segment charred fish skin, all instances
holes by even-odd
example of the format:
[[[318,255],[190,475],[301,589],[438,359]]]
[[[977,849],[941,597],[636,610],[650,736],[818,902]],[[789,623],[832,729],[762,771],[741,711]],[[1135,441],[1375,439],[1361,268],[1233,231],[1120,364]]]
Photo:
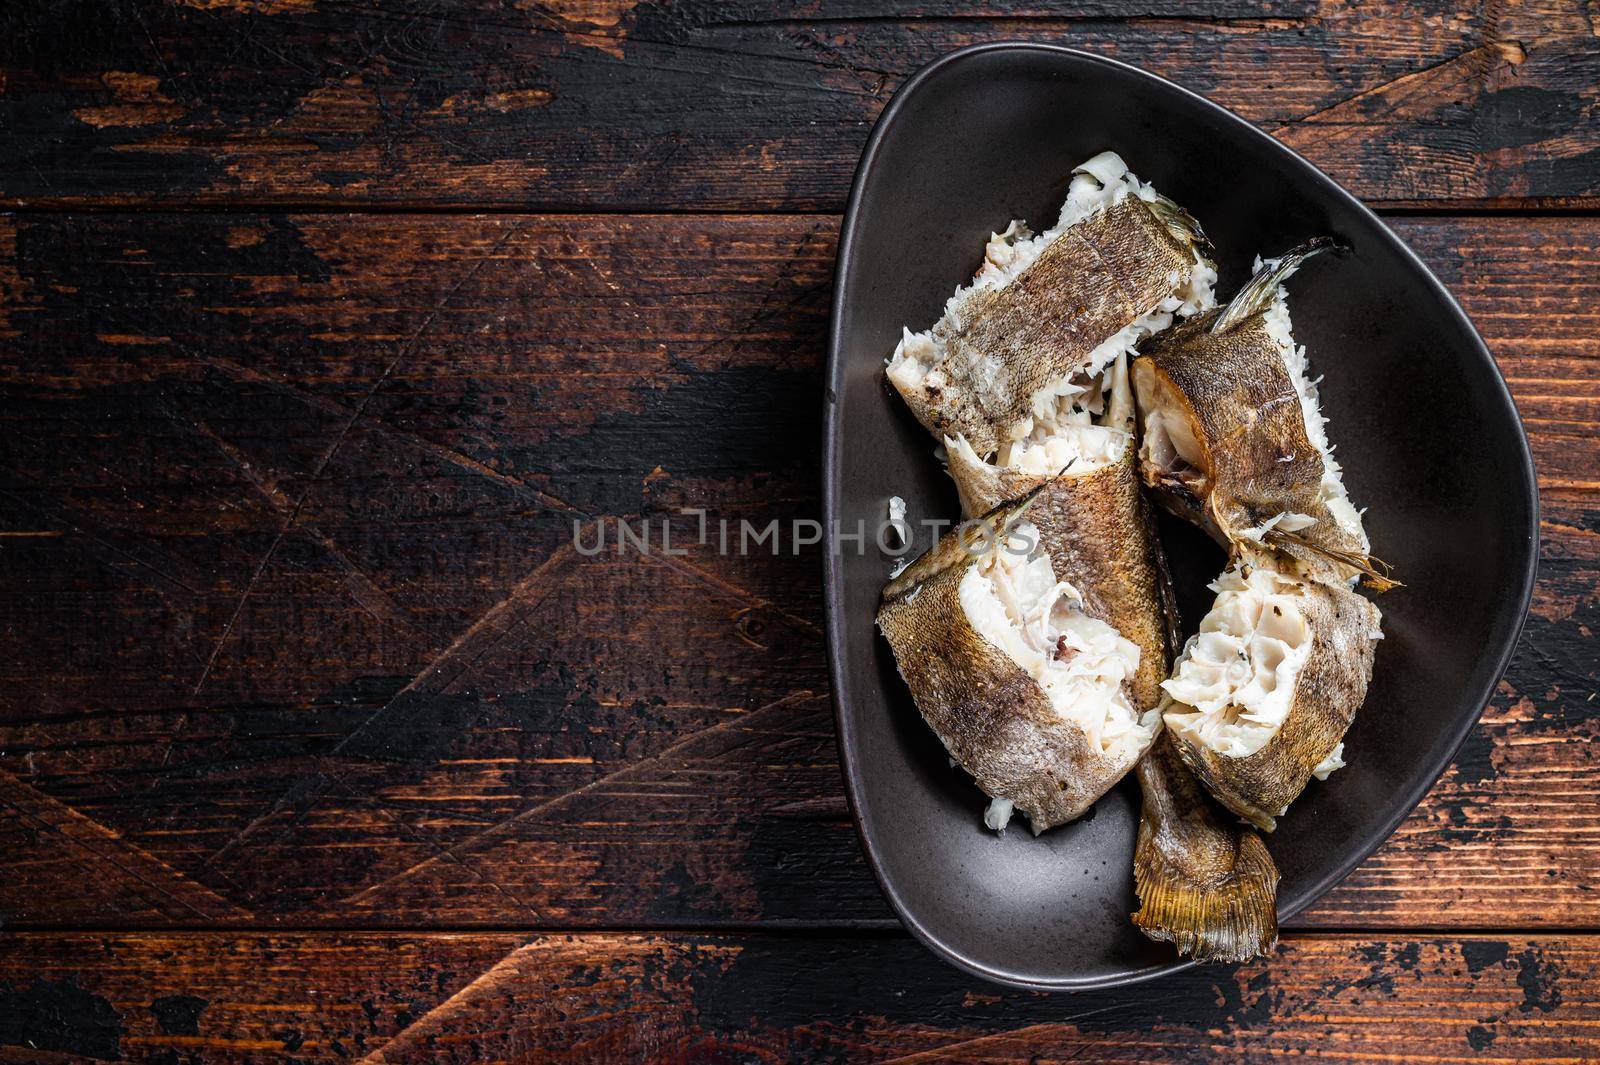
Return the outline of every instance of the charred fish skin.
[[[1089,368],[1098,349],[1145,318],[1182,307],[1191,310],[1210,305],[1214,269],[1205,254],[1209,247],[1198,225],[1178,207],[1141,187],[1118,158],[1107,152],[1084,165],[1109,179],[1119,197],[1059,229],[1021,272],[1011,276],[986,266],[971,286],[957,291],[939,322],[924,334],[906,334],[889,365],[889,378],[919,421],[937,437],[962,436],[982,456],[1029,432],[1036,400],[1075,373]],[[1115,162],[1108,171],[1096,164],[1108,157]]]
[[[1130,919],[1148,938],[1172,943],[1180,954],[1200,962],[1241,962],[1270,954],[1278,939],[1276,902],[1279,873],[1260,836],[1216,804],[1203,791],[1175,749],[1170,733],[1164,733],[1138,765],[1142,804],[1134,860],[1135,887],[1140,906]]]
[[[1054,704],[1037,677],[976,628],[962,594],[963,580],[987,557],[973,538],[953,531],[886,588],[877,618],[919,712],[953,757],[988,796],[1009,800],[1028,817],[1035,833],[1078,818],[1133,766],[1147,746],[1154,729],[1143,729],[1121,744],[1103,748]],[[985,527],[1000,530],[1008,516],[1014,521],[1020,507],[1000,509],[984,519]],[[1007,551],[997,532],[991,551]]]
[[[1264,832],[1273,832],[1277,819],[1298,798],[1315,772],[1336,752],[1366,695],[1380,632],[1380,615],[1376,607],[1344,582],[1280,576],[1301,614],[1309,645],[1296,672],[1281,722],[1261,746],[1245,754],[1227,754],[1205,739],[1208,726],[1214,727],[1219,719],[1170,695],[1174,685],[1184,677],[1185,663],[1200,635],[1187,646],[1174,679],[1165,685],[1170,694],[1162,714],[1179,756],[1217,801]],[[1237,719],[1247,708],[1231,704],[1220,713]],[[1259,568],[1275,574],[1268,564]]]

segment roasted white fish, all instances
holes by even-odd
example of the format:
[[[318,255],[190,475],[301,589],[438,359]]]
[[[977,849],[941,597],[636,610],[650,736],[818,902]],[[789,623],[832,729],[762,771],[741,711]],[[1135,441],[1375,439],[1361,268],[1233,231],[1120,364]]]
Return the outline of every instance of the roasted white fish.
[[[1218,593],[1213,606],[1180,656],[1172,678],[1165,682],[1164,720],[1183,758],[1219,802],[1267,832],[1315,775],[1322,778],[1342,765],[1343,737],[1366,695],[1377,641],[1381,639],[1379,610],[1346,583],[1286,574],[1271,553],[1262,551],[1231,566],[1211,587]]]
[[[1133,923],[1150,938],[1173,943],[1180,954],[1201,961],[1239,962],[1270,953],[1277,940],[1276,890],[1280,875],[1260,836],[1209,797],[1181,759],[1170,733],[1164,731],[1137,768],[1143,799],[1134,858],[1134,878],[1140,909],[1131,915]]]
[[[1200,525],[1231,550],[1244,542],[1304,548],[1291,554],[1320,556],[1347,574],[1362,573],[1378,588],[1390,586],[1381,562],[1372,559],[1361,517],[1349,498],[1328,438],[1315,383],[1309,378],[1305,349],[1294,341],[1284,282],[1308,256],[1333,245],[1318,239],[1262,265],[1253,279],[1226,306],[1183,322],[1144,345],[1131,373],[1142,418],[1141,475],[1165,508]]]
[[[1379,610],[1350,587],[1361,574],[1379,589],[1394,585],[1372,556],[1360,514],[1350,502],[1307,371],[1304,348],[1295,342],[1282,283],[1306,257],[1332,243],[1316,240],[1266,264],[1227,306],[1182,324],[1150,342],[1132,366],[1142,423],[1141,474],[1165,506],[1202,526],[1231,550],[1231,565],[1211,587],[1218,596],[1166,682],[1165,722],[1182,757],[1218,801],[1267,832],[1314,775],[1324,776],[1341,765],[1342,738],[1367,692],[1381,620]]]
[[[1076,395],[1049,428],[1038,426],[1027,441],[1003,447],[995,462],[985,462],[963,440],[947,439],[948,462],[966,513],[983,513],[1005,501],[1036,492],[1027,514],[1056,573],[1079,590],[1088,614],[1110,625],[1140,649],[1139,667],[1125,682],[1130,703],[1144,725],[1158,726],[1162,688],[1178,643],[1170,582],[1134,464],[1132,399],[1123,355],[1100,378],[1080,381]],[[1161,734],[1137,765],[1143,800],[1134,867],[1140,908],[1132,919],[1149,937],[1172,942],[1182,954],[1200,960],[1238,961],[1269,952],[1276,941],[1276,869],[1259,836],[1209,799],[1175,752],[1170,737]],[[987,823],[1000,828],[1004,819],[992,805]]]
[[[922,333],[906,331],[888,364],[887,376],[920,422],[937,437],[961,437],[982,457],[1029,436],[1039,422],[1049,421],[1079,375],[1096,375],[1143,337],[1171,323],[1174,312],[1193,313],[1211,306],[1215,271],[1206,254],[1207,244],[1195,220],[1134,176],[1116,153],[1104,152],[1078,167],[1056,224],[1034,237],[1017,221],[989,241],[983,266],[970,284],[955,291],[938,323]]]
[[[1054,570],[1050,554],[1039,548],[1039,529],[1030,522],[1037,493],[948,534],[886,587],[877,619],[918,708],[952,757],[994,801],[990,815],[999,821],[1014,808],[1025,815],[1036,832],[1073,820],[1132,768],[1150,744],[1157,726],[1153,715],[1141,723],[1129,682],[1140,670],[1141,649],[1105,621],[1091,615],[1083,593]]]
[[[1026,440],[1003,446],[994,461],[986,461],[962,438],[946,439],[947,469],[956,483],[965,516],[985,514],[1005,503],[1032,495],[1028,516],[1057,577],[1075,587],[1088,614],[1104,622],[1141,649],[1141,665],[1129,684],[1141,714],[1153,708],[1174,649],[1170,642],[1171,589],[1136,472],[1132,430],[1132,396],[1127,384],[1125,355],[1093,379],[1080,375],[1063,398],[1071,400],[1048,426],[1038,426]]]

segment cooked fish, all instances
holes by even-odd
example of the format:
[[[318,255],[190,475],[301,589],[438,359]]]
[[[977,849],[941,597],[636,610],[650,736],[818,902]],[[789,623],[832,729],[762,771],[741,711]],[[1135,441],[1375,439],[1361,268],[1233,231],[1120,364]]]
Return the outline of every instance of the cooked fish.
[[[1081,591],[1056,573],[1050,555],[1038,547],[1040,534],[1030,517],[1039,492],[946,535],[886,587],[877,619],[921,714],[956,761],[994,801],[989,816],[997,821],[1015,807],[1037,832],[1077,818],[1138,761],[1156,733],[1154,714],[1142,723],[1131,698],[1131,679],[1139,674],[1141,650],[1112,625],[1091,615]]]
[[[1324,777],[1342,764],[1342,739],[1366,695],[1380,631],[1379,610],[1341,579],[1329,581],[1301,573],[1268,550],[1252,546],[1210,586],[1218,595],[1195,636],[1188,641],[1164,689],[1163,718],[1180,755],[1219,803],[1267,832],[1314,776]]]
[[[1215,271],[1205,254],[1208,246],[1195,220],[1134,176],[1116,153],[1104,152],[1078,167],[1056,224],[1034,237],[1017,221],[989,241],[983,265],[970,284],[956,290],[936,325],[919,334],[906,330],[887,366],[887,375],[919,421],[939,438],[960,436],[984,457],[1030,434],[1037,420],[1049,418],[1060,396],[1080,374],[1095,375],[1144,336],[1171,323],[1173,313],[1195,313],[1212,305]]]
[[[1027,439],[1003,446],[993,462],[984,460],[963,437],[945,440],[948,470],[957,486],[964,516],[982,515],[1003,504],[1037,492],[1027,512],[1057,578],[1071,584],[1083,600],[1085,613],[1108,624],[1141,649],[1140,667],[1130,679],[1132,701],[1141,714],[1154,708],[1177,642],[1169,638],[1172,607],[1170,584],[1138,478],[1132,443],[1132,399],[1127,380],[1127,357],[1121,356],[1096,379],[1078,379],[1074,402],[1048,425],[1037,425]]]
[[[1135,886],[1141,909],[1131,915],[1133,923],[1151,939],[1172,942],[1180,954],[1201,961],[1242,961],[1270,953],[1277,940],[1276,895],[1279,874],[1260,836],[1210,799],[1181,760],[1169,733],[1163,733],[1137,766],[1143,799],[1134,860]]]
[[[1056,572],[1081,592],[1086,613],[1108,623],[1140,648],[1139,668],[1126,681],[1130,703],[1144,724],[1157,725],[1164,681],[1178,643],[1170,582],[1134,465],[1132,400],[1123,356],[1099,380],[1083,384],[1075,402],[1050,432],[1039,426],[1029,440],[1003,448],[996,462],[984,462],[963,439],[946,440],[948,462],[966,514],[984,513],[1000,503],[1036,492],[1027,513]],[[1143,801],[1134,878],[1141,906],[1132,919],[1149,937],[1172,942],[1181,954],[1201,960],[1241,960],[1270,951],[1276,940],[1275,891],[1278,873],[1259,836],[1209,799],[1163,735],[1137,765]],[[1003,828],[1008,811],[1004,799],[991,804],[985,822],[992,828]]]
[[[1325,239],[1312,241],[1265,265],[1228,305],[1180,324],[1145,345],[1133,366],[1133,381],[1142,418],[1141,475],[1165,508],[1202,526],[1231,550],[1246,542],[1286,548],[1306,566],[1320,565],[1349,575],[1362,573],[1374,587],[1390,587],[1382,563],[1372,558],[1361,516],[1350,501],[1326,434],[1315,383],[1308,379],[1304,348],[1294,341],[1283,282],[1308,257],[1333,244]]]
[[[1307,257],[1333,245],[1321,238],[1259,266],[1256,274],[1225,307],[1180,324],[1145,346],[1131,374],[1142,421],[1141,475],[1165,507],[1203,526],[1230,550],[1231,565],[1212,586],[1218,597],[1167,681],[1164,719],[1180,755],[1220,803],[1268,832],[1313,775],[1324,777],[1342,764],[1342,738],[1367,691],[1380,624],[1379,610],[1350,587],[1359,575],[1379,589],[1394,586],[1381,562],[1372,557],[1360,514],[1350,501],[1327,437],[1315,385],[1307,376],[1304,348],[1294,342],[1283,283]]]

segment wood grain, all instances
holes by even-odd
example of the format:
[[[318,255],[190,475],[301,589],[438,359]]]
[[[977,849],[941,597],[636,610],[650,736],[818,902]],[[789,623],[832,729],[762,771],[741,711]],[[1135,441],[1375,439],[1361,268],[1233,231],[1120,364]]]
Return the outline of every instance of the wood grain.
[[[0,218],[0,816],[0,915],[7,927],[238,927],[269,921],[323,926],[576,928],[887,923],[891,918],[860,856],[840,790],[821,643],[818,558],[804,555],[579,556],[570,523],[606,515],[658,522],[684,506],[783,521],[816,515],[820,372],[837,220],[828,216],[512,216],[108,214]],[[1456,764],[1393,839],[1300,924],[1368,928],[1587,927],[1596,922],[1594,629],[1599,591],[1600,221],[1584,219],[1401,219],[1399,228],[1460,296],[1500,359],[1528,423],[1545,491],[1543,563],[1528,635],[1503,687]]]
[[[441,1062],[494,1061],[1047,1061],[1180,1062],[1215,1057],[1250,1063],[1305,1055],[1332,1062],[1586,1061],[1600,1055],[1600,945],[1593,936],[1436,937],[1292,936],[1268,960],[1243,967],[1192,969],[1141,987],[1055,996],[1003,990],[942,965],[908,937],[629,935],[75,934],[12,934],[0,939],[0,1061],[259,1061],[292,1054],[299,1061]]]
[[[1132,62],[1213,98],[1296,147],[1359,195],[1379,203],[1593,205],[1600,194],[1600,45],[1593,8],[1579,0],[1407,0],[1378,7],[1336,0],[1270,5],[1255,0],[1012,2],[979,12],[951,0],[762,2],[527,2],[402,0],[373,7],[320,0],[225,0],[177,3],[22,2],[0,11],[0,202],[15,206],[172,205],[464,205],[520,208],[838,209],[872,122],[909,73],[955,47],[1003,38],[1071,45]]]
[[[1240,112],[1380,207],[1568,211],[1600,207],[1600,14],[1584,0],[1293,0],[1002,0],[979,11],[955,0],[389,0],[17,0],[0,6],[0,210],[0,327],[0,1062],[910,1061],[1600,1061],[1600,844],[1595,843],[1600,707],[1600,218],[1436,215],[1392,219],[1480,325],[1517,399],[1538,461],[1543,513],[1540,581],[1518,657],[1460,756],[1402,827],[1256,965],[1190,970],[1138,988],[1057,997],[1005,991],[951,969],[898,929],[861,857],[842,794],[821,640],[820,561],[814,554],[583,555],[572,536],[606,518],[694,533],[680,507],[778,522],[817,516],[821,374],[839,210],[872,122],[910,72],[955,47],[1000,38],[1071,45],[1139,64]]]

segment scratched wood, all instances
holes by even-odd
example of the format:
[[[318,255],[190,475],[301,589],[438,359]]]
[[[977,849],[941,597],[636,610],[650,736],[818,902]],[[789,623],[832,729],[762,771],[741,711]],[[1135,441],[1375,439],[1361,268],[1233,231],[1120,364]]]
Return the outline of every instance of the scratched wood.
[[[78,934],[0,936],[0,1061],[262,1061],[288,1054],[300,1061],[443,1062],[494,1061],[1042,1061],[1185,1062],[1207,1057],[1262,1063],[1303,1055],[1334,1062],[1593,1061],[1600,1051],[1600,941],[1586,935],[1459,937],[1292,936],[1268,960],[1246,966],[1191,969],[1149,987],[1052,996],[999,989],[934,961],[909,937],[626,935]]]
[[[861,859],[842,796],[827,704],[816,555],[581,556],[570,544],[573,518],[664,518],[686,505],[768,521],[816,514],[821,364],[837,220],[830,216],[295,216],[270,214],[19,215],[0,220],[0,846],[0,923],[7,927],[240,927],[268,921],[339,927],[622,927],[889,923],[890,915]],[[1600,220],[1420,217],[1397,222],[1481,326],[1523,407],[1545,491],[1543,567],[1523,650],[1461,758],[1391,841],[1300,923],[1357,928],[1588,927],[1600,917],[1594,824],[1596,705],[1592,641],[1599,584]]]
[[[752,209],[838,208],[872,121],[909,72],[957,46],[1006,38],[1074,45],[1141,65],[1227,105],[1303,152],[1361,197],[1391,203],[1594,205],[1600,193],[1600,44],[1593,7],[1578,0],[1401,0],[1378,8],[1345,0],[1049,3],[1014,0],[981,13],[951,0],[676,2],[557,0],[509,5],[493,0],[405,0],[370,6],[318,0],[190,0],[180,3],[13,0],[0,11],[0,202],[13,205],[234,204],[370,204]]]

